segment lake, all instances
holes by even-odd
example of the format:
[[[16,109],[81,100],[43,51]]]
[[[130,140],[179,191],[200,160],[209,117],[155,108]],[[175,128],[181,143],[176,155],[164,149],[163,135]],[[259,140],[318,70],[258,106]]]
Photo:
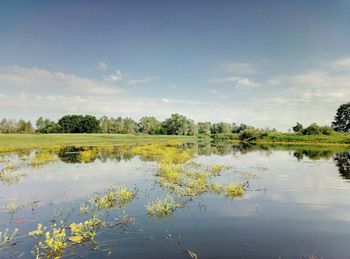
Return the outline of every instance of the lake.
[[[42,257],[99,258],[350,258],[350,153],[345,148],[317,146],[260,146],[217,143],[175,143],[150,143],[95,147],[81,146],[56,146],[52,149],[24,150],[0,154],[0,230],[2,234],[0,241],[0,258],[32,258],[38,255]],[[79,234],[72,232],[72,223],[82,223]],[[42,231],[37,229],[38,224],[43,224]],[[48,242],[46,231],[52,243]],[[55,238],[53,228],[57,229]]]

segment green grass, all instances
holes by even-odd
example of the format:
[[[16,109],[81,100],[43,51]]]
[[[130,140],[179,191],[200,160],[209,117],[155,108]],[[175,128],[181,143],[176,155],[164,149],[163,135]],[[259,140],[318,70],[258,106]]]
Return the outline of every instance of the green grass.
[[[327,146],[332,145],[350,145],[350,134],[346,133],[341,133],[335,132],[329,135],[300,135],[293,133],[268,133],[267,136],[260,137],[249,140],[243,141],[240,140],[240,134],[218,134],[212,136],[215,141],[224,142],[244,142],[248,143],[271,144],[278,144],[309,145],[323,145]]]
[[[108,145],[128,142],[130,143],[162,141],[181,141],[192,142],[197,140],[197,137],[193,136],[179,136],[157,135],[142,135],[120,134],[0,134],[0,148],[6,149],[27,148],[51,146],[72,145]]]
[[[340,133],[334,133],[330,135],[299,135],[291,133],[269,133],[268,135],[256,141],[258,143],[279,143],[284,144],[282,143],[305,144],[324,144],[331,145],[329,144],[344,145],[350,145],[350,134]]]

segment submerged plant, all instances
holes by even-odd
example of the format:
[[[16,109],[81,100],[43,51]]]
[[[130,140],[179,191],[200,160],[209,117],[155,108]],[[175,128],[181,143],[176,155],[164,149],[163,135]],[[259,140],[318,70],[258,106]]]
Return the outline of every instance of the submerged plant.
[[[21,207],[17,202],[16,198],[15,197],[11,197],[9,203],[7,205],[3,206],[3,211],[4,211],[12,215],[16,213],[19,209],[21,209],[22,205]]]
[[[19,231],[19,229],[17,228],[11,233],[13,234],[9,235],[9,229],[7,229],[3,232],[0,232],[0,250],[4,249],[6,246],[12,243],[13,243],[14,238]]]

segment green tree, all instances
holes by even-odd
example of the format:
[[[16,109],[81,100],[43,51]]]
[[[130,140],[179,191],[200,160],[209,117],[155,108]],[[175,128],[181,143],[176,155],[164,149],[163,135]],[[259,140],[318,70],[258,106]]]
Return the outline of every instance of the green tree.
[[[104,116],[99,119],[99,120],[101,131],[101,133],[109,133],[111,121],[110,120],[107,116]]]
[[[295,133],[301,133],[303,129],[303,125],[301,123],[297,122],[295,126],[293,127],[292,128]]]
[[[139,122],[138,125],[139,131],[142,133],[154,135],[154,134],[158,134],[160,129],[160,122],[154,117],[142,117]]]
[[[322,134],[322,130],[321,130],[320,126],[319,126],[315,123],[313,123],[306,128],[302,130],[302,134],[305,135],[318,135]]]
[[[100,131],[100,127],[99,122],[96,118],[95,116],[88,115],[84,116],[80,115],[66,115],[59,120],[58,123],[63,133],[96,133]]]
[[[198,132],[199,134],[210,135],[211,133],[211,126],[212,128],[211,122],[199,122],[198,125]]]
[[[58,133],[61,131],[57,131],[59,127],[58,127],[56,123],[47,118],[45,119],[42,117],[40,117],[36,122],[37,131],[41,133]]]
[[[218,122],[220,123],[216,123],[212,125],[211,133],[212,132],[214,134],[218,134],[222,133],[226,134],[228,133],[232,133],[233,128],[231,124],[223,122]]]
[[[166,119],[161,125],[161,130],[160,130],[162,134],[173,135],[194,135],[198,133],[197,127],[194,121],[189,119],[184,116],[177,113],[176,114],[172,114],[170,118]]]
[[[334,120],[332,124],[332,128],[336,131],[343,132],[350,132],[350,102],[340,105],[340,106],[337,110]]]
[[[137,130],[137,126],[136,122],[131,118],[127,117],[123,119],[123,131],[122,133],[132,134],[136,132]]]

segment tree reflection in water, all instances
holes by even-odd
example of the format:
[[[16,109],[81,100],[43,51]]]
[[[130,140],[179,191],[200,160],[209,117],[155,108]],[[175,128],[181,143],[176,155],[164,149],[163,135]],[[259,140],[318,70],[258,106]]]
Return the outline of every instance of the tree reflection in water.
[[[345,179],[350,179],[350,150],[349,152],[339,153],[336,154],[333,159],[335,162],[341,176]]]

